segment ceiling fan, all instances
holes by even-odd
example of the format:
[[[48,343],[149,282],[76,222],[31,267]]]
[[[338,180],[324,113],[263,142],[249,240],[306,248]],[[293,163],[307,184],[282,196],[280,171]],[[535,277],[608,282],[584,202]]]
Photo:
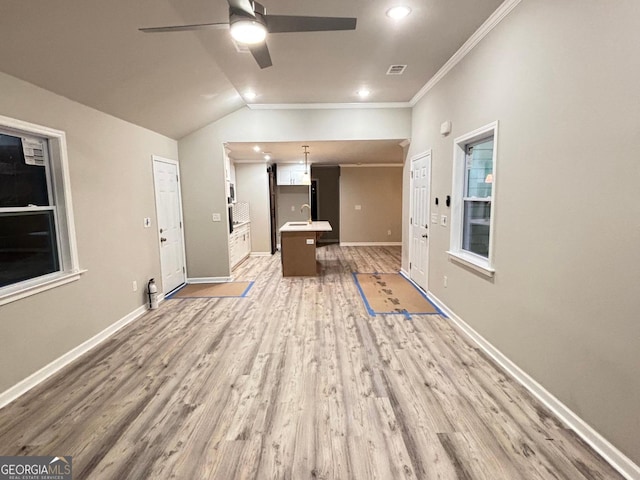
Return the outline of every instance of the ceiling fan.
[[[232,36],[238,43],[246,45],[261,69],[270,67],[272,63],[266,40],[266,33],[304,32],[350,30],[355,30],[357,18],[341,17],[326,17],[273,15],[267,14],[264,6],[256,1],[246,0],[227,0],[229,7],[229,22],[223,23],[211,23],[160,27],[140,28],[139,30],[146,33],[152,33],[186,31],[206,29],[224,29],[229,28]]]

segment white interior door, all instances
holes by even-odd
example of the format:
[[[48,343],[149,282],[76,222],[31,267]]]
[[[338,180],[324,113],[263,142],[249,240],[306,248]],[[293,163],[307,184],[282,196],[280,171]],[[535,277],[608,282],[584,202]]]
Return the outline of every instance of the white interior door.
[[[428,270],[428,242],[430,174],[431,152],[427,152],[412,158],[411,163],[411,203],[410,222],[411,239],[409,261],[410,259],[410,278],[423,289],[427,292]]]
[[[182,221],[181,197],[179,183],[179,171],[177,162],[159,157],[153,156],[153,163],[157,217],[157,230],[160,246],[162,278],[163,289],[166,294],[185,283],[186,277],[184,243]]]

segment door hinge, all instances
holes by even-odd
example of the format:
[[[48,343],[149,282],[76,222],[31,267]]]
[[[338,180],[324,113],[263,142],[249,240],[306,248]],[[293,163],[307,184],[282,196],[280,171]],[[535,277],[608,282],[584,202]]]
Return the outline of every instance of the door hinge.
[[[410,269],[412,268],[412,265],[411,261],[409,265]]]
[[[183,273],[186,273],[185,266],[182,267]]]
[[[413,180],[414,176],[414,172],[413,171],[409,172],[411,173],[411,177]]]

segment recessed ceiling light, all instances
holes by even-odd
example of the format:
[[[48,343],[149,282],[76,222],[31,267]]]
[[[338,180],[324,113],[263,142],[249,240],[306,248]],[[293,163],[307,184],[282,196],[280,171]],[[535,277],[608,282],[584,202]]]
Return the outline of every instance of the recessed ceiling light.
[[[271,155],[267,153],[267,154],[264,155],[264,159],[267,161],[269,161],[271,159]]]
[[[367,89],[359,89],[357,93],[361,98],[365,98],[369,96],[371,92]]]
[[[244,93],[244,98],[247,100],[254,100],[257,96],[258,95],[254,92],[252,91],[248,91]]]
[[[253,148],[254,152],[260,152],[261,150],[261,148],[257,145],[256,144]]]
[[[391,8],[385,13],[391,18],[396,19],[400,19],[405,17],[409,15],[411,11],[411,9],[407,6],[396,6]]]

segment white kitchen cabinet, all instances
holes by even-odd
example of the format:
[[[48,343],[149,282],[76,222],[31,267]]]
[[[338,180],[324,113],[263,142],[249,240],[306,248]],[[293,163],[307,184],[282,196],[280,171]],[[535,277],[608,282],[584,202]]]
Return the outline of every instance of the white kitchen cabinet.
[[[303,185],[303,178],[305,170],[305,166],[300,164],[277,164],[277,185]]]
[[[229,243],[230,261],[231,268],[233,268],[250,255],[251,249],[251,240],[250,223],[245,223],[240,225],[234,226],[234,230],[230,235]]]

